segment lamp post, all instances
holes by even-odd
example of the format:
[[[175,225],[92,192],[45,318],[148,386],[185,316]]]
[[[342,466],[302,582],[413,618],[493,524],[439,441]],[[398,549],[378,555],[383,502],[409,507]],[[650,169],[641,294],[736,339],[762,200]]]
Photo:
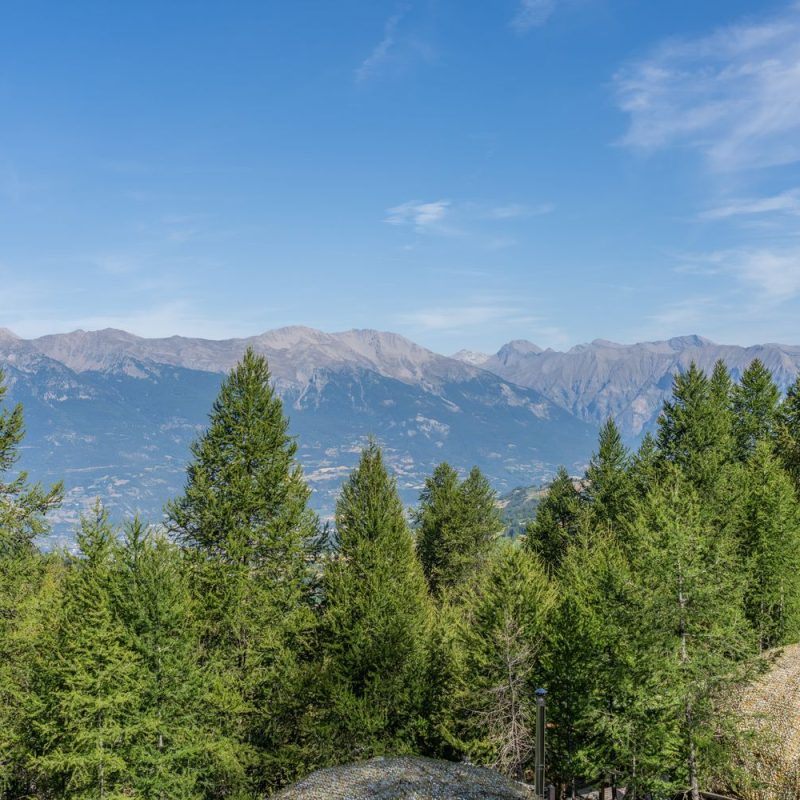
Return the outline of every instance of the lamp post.
[[[546,699],[547,691],[543,688],[537,688],[535,692],[536,714],[535,768],[534,788],[537,800],[544,800],[545,774],[545,721]]]

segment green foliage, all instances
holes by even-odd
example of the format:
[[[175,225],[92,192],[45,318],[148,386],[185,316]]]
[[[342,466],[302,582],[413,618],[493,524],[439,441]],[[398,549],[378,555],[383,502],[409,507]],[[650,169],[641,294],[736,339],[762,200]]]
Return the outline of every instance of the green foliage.
[[[774,454],[771,442],[762,438],[757,444],[747,463],[744,478],[744,492],[738,529],[740,540],[740,549],[745,565],[747,580],[745,608],[762,650],[797,641],[800,636],[800,515],[791,480]]]
[[[247,787],[265,790],[292,777],[303,764],[295,734],[304,713],[303,690],[314,634],[311,562],[317,550],[318,522],[306,505],[309,493],[296,460],[296,442],[290,437],[281,402],[271,385],[267,361],[249,349],[223,384],[212,410],[209,428],[193,447],[185,494],[168,506],[170,525],[180,541],[193,555],[192,583],[199,604],[207,679],[211,688],[210,703],[224,739],[238,742],[233,761],[222,776],[217,792],[243,791]]]
[[[387,473],[379,447],[373,441],[363,450],[359,464],[343,487],[336,511],[337,551],[325,566],[323,582],[325,602],[321,624],[323,657],[322,674],[325,707],[320,744],[332,759],[345,761],[383,753],[412,751],[424,729],[423,708],[425,701],[431,619],[431,609],[425,581],[394,480]]]
[[[493,541],[503,528],[495,493],[485,476],[475,466],[463,482],[459,481],[457,472],[447,463],[441,463],[426,482],[420,497],[420,505],[415,514],[415,521],[418,527],[417,548],[425,575],[434,595],[438,595],[442,590],[458,586],[467,581],[477,573]]]
[[[760,440],[773,438],[778,418],[780,392],[769,371],[759,359],[754,359],[743,373],[740,383],[733,388],[732,395],[734,418],[734,433],[736,454],[739,459],[744,461],[752,454]]]
[[[788,473],[792,478],[799,497],[800,497],[800,375],[789,389],[779,408],[776,429],[776,449],[779,457]]]
[[[702,508],[702,497],[678,469],[671,468],[641,505],[631,527],[635,545],[632,567],[638,590],[638,612],[649,628],[643,654],[661,694],[660,704],[669,724],[665,732],[664,751],[678,754],[670,762],[675,783],[695,788],[728,755],[723,745],[732,720],[719,717],[720,704],[735,686],[752,674],[755,640],[744,614],[744,592],[735,545],[730,536],[714,530]]]
[[[534,738],[533,711],[534,690],[541,679],[539,661],[543,648],[546,625],[554,597],[547,575],[535,554],[506,542],[497,545],[477,584],[467,591],[457,623],[460,643],[448,735],[453,746],[477,763],[490,765],[510,776],[521,777],[531,757]]]
[[[692,362],[687,371],[676,375],[673,382],[673,398],[666,402],[658,421],[658,433],[657,440],[660,457],[667,462],[678,466],[690,482],[701,491],[712,491],[725,465],[730,459],[728,432],[730,428],[730,420],[725,410],[725,400],[720,391],[721,377],[715,369],[715,383],[713,387],[705,374]]]
[[[641,620],[637,619],[634,601],[635,589],[628,561],[614,534],[606,531],[581,535],[567,553],[557,575],[558,604],[549,628],[545,664],[550,700],[550,717],[555,723],[550,739],[551,759],[560,782],[571,785],[577,775],[593,774],[599,777],[616,773],[621,781],[642,780],[648,766],[647,746],[655,732],[653,715],[646,721],[644,705],[652,687],[637,644],[641,631]]]
[[[547,570],[553,570],[557,568],[578,530],[580,495],[564,466],[558,468],[557,474],[544,498],[539,503],[534,521],[528,525],[526,532],[526,548],[539,555]]]
[[[613,420],[609,419],[600,431],[597,453],[592,456],[586,473],[581,499],[588,505],[592,522],[597,526],[611,530],[619,530],[629,515],[634,492],[634,488],[629,475],[630,455],[623,443],[618,429]]]
[[[56,622],[55,649],[41,665],[41,710],[34,722],[36,735],[41,744],[41,752],[33,759],[43,781],[57,796],[68,798],[122,798],[129,796],[133,778],[129,757],[136,734],[136,707],[139,690],[140,662],[127,641],[126,632],[116,611],[120,585],[114,572],[119,550],[106,514],[98,505],[92,517],[84,518],[78,536],[79,554],[72,562],[64,587],[64,597]]]
[[[296,449],[265,361],[250,350],[221,387],[206,433],[195,443],[184,494],[167,508],[175,542],[133,519],[120,543],[101,508],[81,523],[78,554],[40,555],[33,543],[61,494],[12,476],[24,427],[20,408],[0,413],[0,799],[152,797],[173,800],[261,797],[314,767],[387,753],[417,753],[477,761],[523,778],[531,767],[533,688],[543,684],[549,689],[548,777],[567,788],[579,778],[625,785],[630,798],[667,796],[676,786],[694,792],[731,766],[729,754],[738,737],[729,697],[753,676],[760,651],[800,639],[800,379],[780,404],[770,375],[755,361],[735,387],[721,362],[709,379],[694,365],[675,378],[674,395],[664,406],[657,437],[645,436],[636,454],[628,453],[613,422],[607,422],[579,489],[562,466],[520,545],[496,537],[501,527],[495,494],[477,468],[462,481],[452,466],[440,464],[426,483],[416,512],[417,548],[396,488],[375,442],[371,442],[341,491],[330,550],[326,551],[296,459]]]
[[[179,548],[135,519],[128,527],[119,559],[119,615],[125,627],[128,645],[135,656],[138,667],[134,738],[129,753],[132,789],[138,796],[179,800],[204,797],[204,785],[213,785],[217,775],[225,772],[234,755],[235,743],[220,737],[215,719],[209,715],[209,689],[202,663],[202,651],[197,619],[197,602],[191,593],[186,560]]]
[[[7,474],[17,464],[19,457],[19,448],[24,436],[23,408],[19,404],[10,410],[4,407],[0,415],[0,556],[10,555],[23,549],[32,550],[35,537],[47,531],[45,515],[60,504],[63,494],[63,485],[59,483],[47,490],[38,485],[29,485],[27,473],[22,471],[12,478]],[[7,392],[2,371],[0,371],[0,405]]]

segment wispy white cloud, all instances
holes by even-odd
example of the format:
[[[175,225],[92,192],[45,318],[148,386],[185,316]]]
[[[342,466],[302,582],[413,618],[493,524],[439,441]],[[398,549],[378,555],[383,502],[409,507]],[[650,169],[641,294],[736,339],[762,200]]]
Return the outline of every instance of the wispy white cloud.
[[[438,200],[429,202],[418,202],[410,201],[387,209],[385,218],[385,222],[394,225],[410,225],[420,232],[438,231],[442,232],[446,230],[444,224],[452,205],[450,200]]]
[[[779,214],[793,216],[800,216],[800,188],[795,188],[778,194],[764,197],[735,199],[717,207],[706,210],[699,215],[702,220],[720,220],[758,215],[768,215]]]
[[[430,331],[457,331],[474,326],[483,325],[513,316],[518,316],[519,309],[503,304],[499,305],[487,304],[471,304],[467,305],[443,306],[422,309],[397,315],[397,320],[400,324],[410,326],[415,330]]]
[[[465,337],[484,338],[488,336],[500,341],[523,336],[533,339],[543,346],[564,347],[570,342],[566,331],[539,314],[533,313],[516,298],[484,291],[481,296],[468,297],[457,303],[425,307],[396,315],[394,319],[395,324],[405,329],[412,335],[436,334],[452,337],[462,343]]]
[[[521,33],[527,32],[533,28],[542,26],[546,24],[554,12],[556,5],[556,0],[521,0],[516,13],[511,22],[512,27]]]
[[[402,20],[410,9],[410,5],[404,4],[391,16],[387,20],[384,26],[383,37],[364,60],[356,71],[355,77],[358,83],[364,83],[373,77],[390,58],[397,43],[397,30]]]
[[[618,71],[614,79],[619,105],[629,115],[629,127],[622,141],[625,145],[648,151],[674,146],[691,148],[703,154],[715,169],[734,170],[791,163],[800,160],[800,4],[794,3],[781,13],[766,19],[745,22],[720,29],[706,36],[665,41],[642,60],[627,65]]]
[[[392,225],[413,227],[417,232],[450,235],[464,234],[487,222],[500,222],[544,215],[554,211],[554,205],[550,203],[542,203],[537,205],[513,204],[492,205],[470,201],[456,202],[446,199],[426,202],[410,201],[387,209],[384,221]],[[508,237],[503,237],[502,241],[506,242],[510,241]],[[501,241],[496,236],[491,241]]]

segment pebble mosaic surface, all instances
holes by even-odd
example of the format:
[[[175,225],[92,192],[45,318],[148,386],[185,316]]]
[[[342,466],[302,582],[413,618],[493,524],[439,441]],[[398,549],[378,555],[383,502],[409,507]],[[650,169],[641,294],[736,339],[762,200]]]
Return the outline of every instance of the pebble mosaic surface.
[[[509,780],[490,770],[462,764],[415,757],[396,757],[392,758],[377,758],[356,764],[319,770],[275,797],[284,800],[532,800],[534,794],[526,786]]]

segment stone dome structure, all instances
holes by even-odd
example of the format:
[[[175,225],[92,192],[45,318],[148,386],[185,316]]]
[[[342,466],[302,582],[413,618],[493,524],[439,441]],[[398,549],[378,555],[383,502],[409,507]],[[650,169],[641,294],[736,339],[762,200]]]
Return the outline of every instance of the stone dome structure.
[[[463,764],[418,757],[393,757],[389,758],[375,758],[365,762],[319,770],[275,796],[281,800],[532,800],[533,793],[528,786],[508,780],[492,770]]]

